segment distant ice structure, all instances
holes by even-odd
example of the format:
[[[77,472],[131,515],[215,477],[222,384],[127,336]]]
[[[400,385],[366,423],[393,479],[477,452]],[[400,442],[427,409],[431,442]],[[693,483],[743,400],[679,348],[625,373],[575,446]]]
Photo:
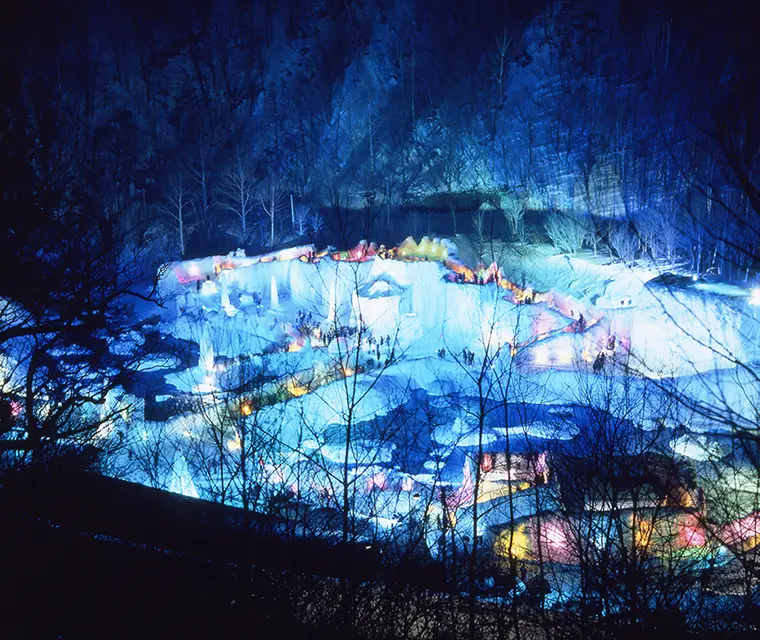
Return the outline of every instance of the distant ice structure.
[[[225,269],[220,275],[221,291],[221,306],[227,314],[229,316],[233,316],[237,313],[237,309],[231,304],[229,292],[229,277],[228,273]]]

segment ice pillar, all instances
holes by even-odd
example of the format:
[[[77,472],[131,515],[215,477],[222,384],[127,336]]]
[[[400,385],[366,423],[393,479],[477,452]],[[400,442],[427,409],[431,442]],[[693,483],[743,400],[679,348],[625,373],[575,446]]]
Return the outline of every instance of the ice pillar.
[[[274,275],[272,275],[270,285],[270,294],[271,302],[270,309],[279,309],[279,298],[277,286],[276,279]]]
[[[358,294],[355,289],[352,293],[352,297],[351,302],[352,310],[353,322],[356,326],[360,326],[361,322],[361,311]]]
[[[335,321],[336,314],[337,300],[337,278],[332,282],[329,294],[328,305],[328,309],[327,322],[331,323]]]
[[[174,493],[189,497],[198,498],[198,493],[192,478],[186,459],[181,454],[177,454],[177,456],[173,462],[171,474],[172,475],[168,490]]]
[[[223,271],[220,278],[221,282],[221,304],[224,309],[226,309],[231,306],[229,292],[229,285],[227,272]]]
[[[202,330],[200,342],[200,348],[199,367],[206,372],[212,372],[214,369],[214,353],[212,344],[207,326],[204,323],[204,327]]]

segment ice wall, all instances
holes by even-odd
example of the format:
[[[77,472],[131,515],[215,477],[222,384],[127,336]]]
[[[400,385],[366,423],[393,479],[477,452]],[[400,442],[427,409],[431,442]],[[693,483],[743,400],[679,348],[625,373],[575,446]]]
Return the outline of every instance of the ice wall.
[[[495,286],[458,285],[443,281],[446,271],[440,263],[374,259],[366,262],[335,261],[327,257],[314,264],[298,260],[253,261],[228,271],[229,289],[241,293],[261,293],[266,308],[273,281],[283,309],[310,311],[319,321],[329,317],[332,300],[338,325],[356,322],[358,308],[364,321],[376,335],[398,335],[403,347],[412,347],[417,356],[434,353],[442,347],[457,354],[464,348],[480,353],[490,342],[523,344],[535,338],[558,331],[573,321],[540,304],[513,305],[504,291]],[[615,333],[620,345],[631,352],[633,366],[646,374],[660,376],[685,375],[735,366],[736,360],[748,361],[759,357],[760,324],[744,298],[733,299],[697,290],[642,285],[647,276],[637,273],[621,273],[611,267],[553,258],[546,262],[567,267],[576,288],[583,282],[610,302],[629,296],[634,307],[612,308],[597,305],[602,333]],[[268,336],[268,331],[245,313],[224,322],[213,321],[220,333],[238,331],[261,343],[255,336]],[[179,263],[182,273],[203,273],[215,258]],[[233,344],[216,346],[218,342],[225,342],[225,335],[214,335],[214,345],[218,354],[241,349]],[[264,344],[251,345],[246,338],[244,350],[260,350]],[[561,277],[555,284],[565,291]]]
[[[630,310],[631,354],[636,368],[656,376],[686,375],[720,369],[736,367],[736,360],[746,362],[756,349],[754,341],[748,339],[752,327],[744,320],[745,312],[725,298],[693,290],[667,289],[663,287],[643,288],[639,296],[637,307]]]

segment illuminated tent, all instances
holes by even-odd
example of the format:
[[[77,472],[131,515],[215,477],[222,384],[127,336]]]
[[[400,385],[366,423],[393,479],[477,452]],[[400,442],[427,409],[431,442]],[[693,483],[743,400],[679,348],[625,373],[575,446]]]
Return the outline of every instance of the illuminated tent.
[[[412,236],[408,236],[398,247],[397,255],[401,258],[408,258],[417,257],[419,253],[419,248],[416,242]]]

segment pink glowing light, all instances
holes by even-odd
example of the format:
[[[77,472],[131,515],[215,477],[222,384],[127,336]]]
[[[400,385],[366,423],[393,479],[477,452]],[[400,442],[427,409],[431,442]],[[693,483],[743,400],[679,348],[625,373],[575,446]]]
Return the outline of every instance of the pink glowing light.
[[[381,471],[377,473],[370,476],[368,480],[367,487],[367,491],[370,492],[376,488],[381,491],[387,489],[387,477],[385,471]]]

